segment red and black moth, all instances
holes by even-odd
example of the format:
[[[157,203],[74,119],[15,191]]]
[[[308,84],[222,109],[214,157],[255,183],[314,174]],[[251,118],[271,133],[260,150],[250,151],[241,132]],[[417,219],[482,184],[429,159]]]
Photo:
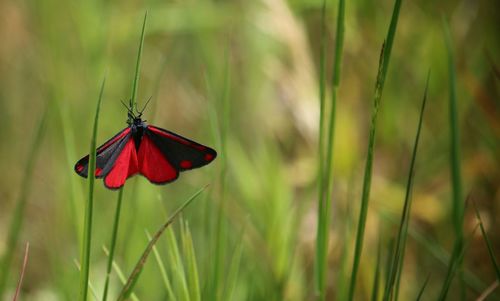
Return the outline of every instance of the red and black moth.
[[[96,152],[96,167],[95,174],[96,178],[104,178],[104,185],[110,189],[117,189],[123,186],[127,179],[137,174],[141,174],[154,184],[166,184],[177,179],[180,172],[201,167],[208,164],[216,158],[217,152],[213,149],[183,137],[167,130],[150,125],[141,119],[142,111],[135,115],[132,110],[128,109],[128,126],[98,148]],[[74,168],[77,174],[86,178],[88,174],[89,155],[87,155],[78,161]]]

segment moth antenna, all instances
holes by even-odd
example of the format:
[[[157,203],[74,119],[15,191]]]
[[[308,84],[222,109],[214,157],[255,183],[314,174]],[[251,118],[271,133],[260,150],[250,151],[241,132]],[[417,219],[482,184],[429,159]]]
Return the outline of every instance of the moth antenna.
[[[142,114],[151,100],[152,98],[152,97],[151,95],[145,104],[142,109],[139,113],[142,115]]]
[[[132,113],[133,117],[134,115],[132,111],[131,111],[129,107],[124,103],[126,102],[121,101],[121,102],[125,108],[126,108],[128,113]]]

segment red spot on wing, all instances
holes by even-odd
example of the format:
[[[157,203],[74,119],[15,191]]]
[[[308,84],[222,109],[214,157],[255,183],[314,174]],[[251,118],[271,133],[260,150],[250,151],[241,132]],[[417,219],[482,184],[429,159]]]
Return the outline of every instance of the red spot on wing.
[[[187,160],[184,160],[180,162],[180,167],[184,169],[188,169],[192,167],[192,162]]]
[[[213,160],[214,156],[214,155],[210,153],[206,153],[204,156],[205,161],[209,161]]]
[[[102,169],[97,167],[95,171],[95,175],[98,176],[100,176],[102,172]]]
[[[172,181],[176,179],[178,175],[178,172],[161,152],[158,148],[147,135],[144,135],[140,145],[138,153],[139,171],[143,175],[149,180],[154,183],[163,183]]]
[[[76,168],[77,172],[81,172],[84,168],[84,166],[80,164],[79,165],[78,164]]]
[[[134,139],[129,139],[118,157],[115,162],[113,167],[104,180],[105,185],[109,188],[118,188],[124,185],[127,178],[135,174],[139,171],[138,164],[137,153],[135,148]]]

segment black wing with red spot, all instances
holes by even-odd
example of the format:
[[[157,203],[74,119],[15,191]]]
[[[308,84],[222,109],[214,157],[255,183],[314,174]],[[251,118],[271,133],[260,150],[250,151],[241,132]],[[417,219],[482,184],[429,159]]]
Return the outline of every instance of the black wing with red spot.
[[[127,142],[131,138],[130,129],[127,127],[110,139],[97,149],[96,154],[96,169],[95,174],[97,178],[102,178],[106,176],[111,170],[117,158],[122,151]],[[89,154],[81,159],[76,163],[74,168],[77,174],[81,176],[86,178],[88,175],[88,168]]]
[[[217,152],[211,148],[200,144],[169,131],[154,126],[148,125],[145,133],[148,137],[161,152],[172,166],[177,170],[180,171],[188,170],[198,168],[208,164],[216,158]]]

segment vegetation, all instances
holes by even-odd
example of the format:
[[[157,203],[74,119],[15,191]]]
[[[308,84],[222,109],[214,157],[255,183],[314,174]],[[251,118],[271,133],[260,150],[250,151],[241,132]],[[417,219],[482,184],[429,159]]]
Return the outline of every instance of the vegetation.
[[[499,6],[495,2],[413,1],[357,1],[327,0],[67,2],[50,0],[31,2],[8,1],[0,3],[0,112],[4,130],[0,132],[0,247],[0,299],[7,300],[286,300],[500,300],[498,257],[500,241],[499,228],[500,165],[498,116],[500,49],[495,14]],[[181,174],[178,180],[166,186],[151,185],[144,177],[134,176],[119,192],[106,189],[100,180],[88,181],[75,174],[72,168],[78,159],[126,126],[126,111],[121,102],[142,105],[152,96],[151,103],[143,114],[146,121],[214,147],[220,155],[211,165]]]

